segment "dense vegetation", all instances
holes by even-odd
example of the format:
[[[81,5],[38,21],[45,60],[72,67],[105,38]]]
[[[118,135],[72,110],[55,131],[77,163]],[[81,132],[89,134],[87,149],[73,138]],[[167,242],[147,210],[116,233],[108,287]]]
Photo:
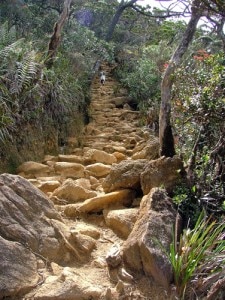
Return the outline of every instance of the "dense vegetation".
[[[0,167],[1,171],[14,172],[19,163],[29,159],[38,160],[46,153],[56,153],[59,147],[66,142],[68,136],[76,137],[78,145],[82,145],[82,129],[88,117],[87,112],[89,101],[89,88],[92,77],[96,71],[96,62],[103,60],[118,64],[114,74],[128,90],[134,107],[142,112],[141,124],[152,128],[158,135],[161,97],[161,82],[166,70],[171,70],[171,57],[185,33],[187,24],[184,18],[165,18],[169,15],[178,15],[172,11],[138,7],[135,1],[119,1],[113,0],[103,1],[71,1],[68,18],[62,29],[60,41],[52,64],[48,65],[48,49],[54,26],[63,11],[64,1],[56,0],[3,0],[0,4],[0,140],[1,144],[0,155],[1,160]],[[172,71],[171,110],[171,121],[176,153],[182,157],[185,165],[185,180],[178,184],[172,195],[175,203],[192,229],[192,234],[199,238],[195,224],[203,208],[208,215],[213,214],[214,222],[224,222],[225,202],[225,71],[225,35],[222,29],[225,22],[225,10],[223,1],[205,0],[201,2],[207,12],[207,26],[203,24],[196,29],[192,43],[182,55],[182,59]],[[224,227],[219,226],[220,229],[212,243],[219,246],[211,250],[217,253],[220,260],[219,266],[214,263],[209,273],[209,266],[204,265],[207,269],[207,276],[224,267],[224,250],[218,240],[224,240],[223,232]],[[215,290],[219,296],[220,288],[225,285],[221,274],[213,277],[220,286]],[[177,279],[180,290],[180,296],[185,297],[187,282],[181,282]],[[182,245],[194,250],[197,244],[188,244],[190,235],[183,233],[188,245]],[[210,225],[200,220],[202,232]],[[117,23],[113,23],[115,13],[119,13]],[[193,271],[187,281],[193,279],[197,274]],[[205,249],[209,252],[208,245],[203,234]],[[149,113],[155,114],[148,123]],[[176,269],[178,278],[183,271]],[[208,259],[201,253],[205,264]],[[194,268],[200,271],[200,263]],[[207,231],[212,235],[212,227]],[[191,255],[198,255],[192,251]],[[176,253],[173,248],[174,258]]]

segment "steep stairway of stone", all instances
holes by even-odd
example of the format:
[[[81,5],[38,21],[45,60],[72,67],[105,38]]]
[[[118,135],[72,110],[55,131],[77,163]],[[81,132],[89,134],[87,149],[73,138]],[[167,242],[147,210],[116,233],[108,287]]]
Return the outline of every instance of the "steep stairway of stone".
[[[43,267],[43,279],[24,299],[38,300],[42,299],[59,300],[103,299],[107,300],[137,299],[160,300],[166,299],[164,289],[148,277],[140,276],[135,277],[127,272],[121,263],[120,249],[132,230],[138,216],[140,200],[140,175],[146,162],[158,157],[158,140],[147,131],[140,127],[139,112],[133,110],[130,106],[127,91],[121,87],[112,74],[112,66],[104,63],[100,66],[106,72],[106,82],[102,86],[98,75],[94,78],[91,88],[91,101],[89,111],[90,122],[85,128],[82,148],[69,148],[68,153],[60,154],[56,156],[46,155],[41,163],[27,161],[18,168],[18,174],[26,179],[44,193],[60,215],[65,225],[54,224],[55,229],[63,242],[69,254],[62,256],[61,261],[50,265],[51,269]],[[74,275],[77,282],[81,282],[82,288],[75,288]],[[116,167],[124,162],[119,173]]]
[[[128,103],[129,101],[126,90],[120,87],[117,81],[113,78],[111,67],[104,63],[101,67],[106,72],[106,80],[105,85],[101,85],[99,77],[96,75],[92,83],[91,90],[91,101],[89,111],[90,121],[85,129],[82,148],[74,148],[69,150],[69,154],[60,154],[57,156],[46,155],[42,164],[31,162],[27,162],[21,165],[18,169],[18,174],[26,178],[36,186],[51,197],[51,193],[63,183],[68,178],[76,179],[81,178],[91,179],[95,182],[95,186],[99,185],[99,190],[101,190],[101,182],[110,171],[111,165],[126,159],[131,159],[146,158],[146,150],[144,147],[149,137],[149,133],[145,133],[139,125],[139,112],[132,110]],[[153,148],[158,148],[158,141],[152,135]]]
[[[111,152],[116,151],[118,146],[123,147],[129,150],[134,147],[134,141],[131,141],[132,137],[141,136],[141,130],[138,126],[139,118],[139,113],[130,109],[127,96],[123,89],[115,91],[118,84],[112,76],[110,68],[105,65],[103,67],[106,73],[106,82],[104,86],[100,86],[98,77],[95,78],[92,85],[92,98],[90,108],[90,112],[91,120],[86,129],[85,141],[84,146],[91,147],[102,150],[107,150],[107,152]],[[124,154],[130,154],[126,150]]]

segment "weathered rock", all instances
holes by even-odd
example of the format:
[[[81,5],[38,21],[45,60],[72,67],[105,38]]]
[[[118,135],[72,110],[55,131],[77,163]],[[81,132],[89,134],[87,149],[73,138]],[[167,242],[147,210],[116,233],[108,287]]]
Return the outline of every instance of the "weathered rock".
[[[123,161],[116,165],[113,165],[111,170],[109,174],[105,179],[102,185],[105,192],[111,192],[117,190],[121,188],[140,189],[140,174],[142,173],[147,162],[148,161],[144,159],[142,160],[129,160]]]
[[[167,157],[168,158],[163,157],[152,161],[147,164],[144,169],[141,173],[141,184],[142,190],[145,195],[148,194],[153,187],[159,187],[163,186],[167,190],[172,188],[181,178],[180,172],[183,168],[183,164],[181,160],[178,156],[171,157],[173,158]]]
[[[65,204],[63,208],[64,208],[63,213],[64,211],[64,215],[71,218],[72,217],[80,216],[78,215],[80,214],[78,210],[79,206],[79,204],[69,204],[63,203]]]
[[[121,163],[121,161],[126,159],[127,158],[126,155],[120,152],[114,152],[113,154],[117,159],[118,164],[120,161]]]
[[[126,148],[122,146],[113,146],[113,150],[117,152],[124,153],[122,154],[126,153]]]
[[[83,157],[75,155],[59,155],[58,157],[58,161],[61,162],[67,162],[78,163],[82,164],[83,162]]]
[[[40,300],[83,300],[87,300],[91,299],[93,300],[97,300],[101,299],[101,295],[103,291],[103,288],[93,284],[93,283],[88,281],[88,279],[83,277],[79,275],[79,271],[75,272],[72,268],[65,267],[60,275],[61,276],[51,276],[39,287],[33,292],[27,295],[27,299]]]
[[[109,250],[107,254],[106,255],[106,261],[109,266],[109,267],[113,267],[114,268],[121,264],[122,260],[120,250],[120,246],[118,244],[114,244]]]
[[[116,191],[103,195],[101,195],[91,199],[88,199],[78,206],[75,207],[76,211],[78,208],[79,212],[85,213],[88,212],[96,212],[101,211],[105,208],[108,207],[113,204],[116,205],[121,205],[125,204],[126,205],[131,204],[135,196],[135,191],[127,189],[123,189],[125,190],[120,190]]]
[[[82,164],[69,162],[56,162],[54,166],[55,171],[57,174],[61,174],[61,175],[66,177],[77,178],[84,177],[84,167]]]
[[[146,159],[151,160],[155,159],[159,157],[159,141],[157,138],[153,137],[152,137],[147,142],[143,141],[137,144],[135,148],[133,150],[134,155],[133,153],[132,159],[136,160],[137,159]]]
[[[100,231],[95,227],[91,225],[85,224],[82,223],[82,224],[77,223],[73,230],[76,230],[78,233],[89,236],[95,239],[98,239],[100,236]]]
[[[85,170],[88,171],[91,176],[94,176],[98,178],[98,177],[102,177],[108,175],[111,169],[111,165],[106,165],[102,163],[96,163],[94,164],[93,164],[86,166]]]
[[[65,182],[52,193],[52,197],[56,197],[60,199],[64,199],[71,203],[73,203],[85,200],[97,196],[97,193],[93,191],[88,190],[78,184],[80,183],[75,180],[69,179],[68,178]]]
[[[172,241],[172,232],[176,217],[176,212],[173,207],[171,199],[167,197],[164,191],[157,188],[153,188],[151,193],[143,197],[138,218],[131,233],[126,241],[125,241],[123,249],[123,258],[126,265],[130,268],[137,271],[143,272],[147,275],[152,277],[159,283],[167,289],[173,277],[172,269],[167,257],[163,251],[169,251],[169,246]]]
[[[92,185],[91,180],[92,178],[89,179],[85,178],[80,178],[75,180],[76,184],[84,188],[84,189],[91,190],[91,183]],[[94,176],[93,178],[95,179]]]
[[[72,247],[67,238],[70,234],[65,224],[62,222],[61,217],[55,209],[52,202],[39,190],[25,179],[17,175],[3,174],[0,177],[0,227],[0,265],[1,269],[0,292],[4,295],[10,296],[19,294],[27,291],[36,284],[39,279],[36,272],[37,266],[36,260],[34,254],[47,260],[64,263],[67,260],[75,260],[80,259],[79,255],[76,258],[75,254],[79,254],[76,249]],[[75,244],[79,248],[80,244]]]
[[[132,151],[135,147],[137,143],[137,141],[136,137],[130,136],[131,137],[127,137],[124,141],[124,144],[126,148],[127,149],[131,150],[132,148]]]
[[[100,182],[99,181],[96,177],[90,176],[89,181],[90,179],[91,189],[94,190],[98,189],[99,185],[100,187]]]
[[[5,239],[0,236],[0,299],[5,299],[9,296],[21,295],[29,291],[33,287],[38,283],[39,277],[37,271],[37,263],[35,255],[24,246],[17,242],[9,241]]]
[[[123,110],[122,114],[121,112],[121,116],[120,118],[121,120],[126,119],[126,120],[128,119],[133,121],[134,120],[138,120],[140,116],[140,112],[139,111]]]
[[[77,231],[78,230],[73,229],[69,232],[71,233],[69,238],[68,239],[68,240],[74,248],[78,249],[79,252],[78,253],[82,253],[83,257],[84,255],[86,259],[88,255],[89,255],[96,246],[96,240],[88,235],[82,234]],[[79,254],[79,255],[82,261],[81,254]]]
[[[58,261],[62,259],[62,254],[66,252],[63,237],[58,235],[57,228],[54,227],[52,221],[55,220],[62,221],[61,217],[54,207],[53,204],[44,194],[25,179],[19,176],[7,174],[1,174],[0,179],[0,236],[8,240],[13,241],[20,242],[27,245],[27,247],[47,258],[54,261]]]
[[[104,151],[95,149],[90,149],[86,154],[86,155],[89,160],[94,162],[101,163],[108,165],[113,165],[111,164],[116,163],[117,160],[115,156]]]
[[[27,161],[20,165],[17,169],[17,173],[22,176],[26,178],[37,177],[41,176],[45,176],[46,174],[50,173],[51,170],[49,166],[39,163],[31,161]]]
[[[53,181],[54,180],[50,180],[46,182],[43,182],[37,185],[37,186],[40,190],[46,194],[50,192],[52,192],[60,186],[60,182],[55,180]]]
[[[111,102],[115,104],[116,107],[118,107],[122,108],[124,104],[128,102],[128,98],[125,96],[126,97],[121,96],[122,97],[116,97],[111,99]]]
[[[51,265],[51,267],[53,275],[60,275],[63,269],[63,267],[56,263],[52,262]]]
[[[131,106],[127,103],[126,102],[123,106],[123,109],[128,110],[133,110]]]
[[[56,156],[49,155],[45,155],[43,161],[43,163],[45,163],[49,161],[56,162],[58,161],[58,157]]]
[[[125,239],[128,237],[132,230],[135,222],[136,222],[139,209],[137,208],[128,208],[130,209],[107,210],[109,209],[104,210],[103,213],[107,226],[110,228],[117,234],[121,237]]]
[[[90,123],[86,126],[85,131],[85,133],[88,135],[93,135],[100,134],[101,132],[100,130],[96,128],[97,127]]]
[[[134,277],[130,274],[123,268],[120,268],[118,274],[119,278],[125,282],[134,283]]]

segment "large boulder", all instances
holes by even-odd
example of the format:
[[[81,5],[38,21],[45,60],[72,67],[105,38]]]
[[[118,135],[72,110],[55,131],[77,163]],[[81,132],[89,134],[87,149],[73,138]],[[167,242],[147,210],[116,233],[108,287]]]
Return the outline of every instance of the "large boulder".
[[[150,193],[142,198],[139,215],[134,227],[127,240],[125,241],[123,249],[123,259],[126,265],[131,269],[136,271],[143,272],[148,276],[152,276],[158,283],[166,288],[168,288],[173,278],[173,275],[171,265],[164,251],[169,251],[169,247],[172,240],[172,232],[176,217],[176,211],[173,206],[171,199],[166,194],[162,189],[154,188]]]
[[[17,174],[18,174],[26,178],[34,178],[42,176],[45,176],[51,172],[51,171],[50,167],[44,164],[35,162],[33,161],[27,161],[20,165],[17,169]]]
[[[2,174],[0,177],[0,236],[5,239],[11,242],[16,242],[20,243],[29,249],[34,253],[37,253],[51,261],[62,261],[65,253],[69,251],[67,248],[66,239],[60,228],[66,228],[59,214],[55,209],[53,203],[39,190],[28,181],[20,176],[7,174]]]
[[[48,277],[48,279],[44,284],[39,286],[36,290],[29,293],[26,299],[43,300],[87,300],[91,299],[93,300],[104,299],[100,297],[104,290],[104,287],[93,283],[93,282],[88,281],[88,278],[79,274],[79,270],[75,272],[73,268],[65,267],[62,271],[58,271],[59,274]]]
[[[25,293],[31,289],[38,283],[39,277],[37,271],[37,261],[35,255],[28,249],[24,246],[17,242],[9,241],[5,239],[0,236],[0,299],[5,299],[9,296],[13,296]]]
[[[157,159],[159,156],[159,140],[155,137],[151,136],[151,138],[146,142],[147,141],[143,141],[139,142],[133,150],[133,152],[132,159],[136,160],[137,159],[149,159],[147,160]]]
[[[89,190],[81,185],[78,180],[67,179],[67,180],[53,192],[51,197],[57,197],[57,198],[66,200],[70,203],[73,203],[85,200],[89,198],[93,198],[93,197],[97,196],[97,193],[93,191]]]
[[[128,237],[132,230],[135,222],[136,222],[139,208],[131,208],[123,209],[125,208],[121,209],[112,209],[114,210],[106,209],[103,212],[103,213],[107,226],[113,230],[119,236],[125,239]]]
[[[131,190],[127,189],[123,189],[125,190],[120,190],[109,193],[104,195],[100,195],[96,197],[87,200],[80,204],[78,210],[81,212],[96,212],[101,211],[105,208],[109,207],[111,205],[130,205],[134,199],[135,197],[135,192]]]
[[[52,192],[60,186],[60,182],[57,180],[47,180],[49,181],[41,182],[38,184],[34,186],[36,186],[43,192],[46,194],[50,193]]]
[[[96,197],[85,200],[83,203],[79,204],[74,204],[66,205],[64,211],[65,215],[71,217],[76,216],[80,213],[84,213],[97,212],[104,211],[102,210],[111,206],[116,207],[127,206],[131,205],[131,204],[135,197],[135,191],[127,189],[123,189],[125,190],[121,190],[115,191],[110,193],[97,196]]]
[[[122,108],[124,104],[125,104],[130,100],[126,97],[128,96],[119,96],[121,97],[116,97],[111,99],[111,102],[115,104],[116,107]]]
[[[182,160],[177,156],[173,156],[175,157],[162,157],[158,159],[149,162],[141,173],[141,184],[142,190],[145,195],[148,194],[153,187],[159,187],[163,186],[164,188],[168,190],[172,189],[173,186],[176,185],[179,180],[181,180],[181,172],[183,169],[183,165]]]
[[[38,282],[39,278],[37,275],[37,264],[35,256],[44,260],[44,262],[51,261],[62,262],[67,258],[71,251],[70,244],[67,240],[64,234],[67,228],[62,221],[59,213],[55,210],[52,202],[39,190],[28,181],[20,176],[7,174],[2,174],[0,177],[0,271],[0,295],[9,296],[21,294],[27,291]],[[64,232],[60,229],[64,227]],[[69,259],[73,258],[70,255]]]
[[[103,188],[105,192],[111,192],[120,189],[124,188],[135,189],[140,189],[140,174],[142,173],[147,162],[147,160],[143,159],[139,160],[126,160],[119,163],[120,164],[113,165],[111,170],[109,174],[105,179],[102,184]]]
[[[107,165],[102,163],[93,163],[95,164],[91,164],[87,166],[86,166],[85,170],[87,175],[93,176],[99,178],[108,175],[111,169],[111,165]]]
[[[65,177],[70,177],[75,179],[77,178],[84,177],[84,167],[82,164],[73,162],[56,162],[54,166],[54,168],[56,173],[61,175]]]
[[[110,154],[104,151],[95,149],[90,149],[86,154],[86,159],[91,161],[95,163],[102,163],[108,165],[112,165],[112,164],[117,162],[117,161],[116,157],[112,154]]]

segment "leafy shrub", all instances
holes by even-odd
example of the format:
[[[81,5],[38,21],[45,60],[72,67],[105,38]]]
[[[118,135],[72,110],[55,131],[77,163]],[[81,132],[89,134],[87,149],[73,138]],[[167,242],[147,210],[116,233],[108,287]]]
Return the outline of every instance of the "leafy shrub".
[[[190,188],[185,182],[181,182],[173,189],[173,193],[172,197],[173,201],[177,207],[177,209],[180,214],[182,218],[182,226],[188,226],[192,229],[194,226],[201,212],[201,208],[196,194],[196,187],[194,186]]]
[[[147,113],[146,112],[149,107],[153,107],[158,108],[160,101],[160,89],[161,77],[163,70],[163,65],[168,59],[170,55],[171,49],[167,46],[166,48],[165,43],[161,43],[158,45],[152,45],[145,48],[139,55],[139,59],[138,60],[134,54],[130,59],[127,54],[127,58],[124,59],[122,67],[118,72],[119,77],[121,78],[121,82],[129,89],[129,94],[133,101],[137,103],[138,108],[143,112]]]
[[[188,166],[188,177],[191,181],[191,185],[196,185],[198,192],[200,198],[205,199],[205,195],[209,192],[213,192],[214,198],[214,207],[211,212],[217,211],[217,204],[221,206],[223,201],[216,201],[223,198],[225,192],[223,167],[225,162],[225,156],[224,147],[225,143],[224,136],[225,130],[224,126],[225,108],[224,97],[225,75],[225,63],[223,53],[214,54],[210,54],[202,48],[193,54],[191,59],[177,70],[176,78],[173,93],[173,116],[174,122],[179,139],[177,146],[177,150],[181,153]],[[209,202],[201,202],[207,210],[210,209]]]

